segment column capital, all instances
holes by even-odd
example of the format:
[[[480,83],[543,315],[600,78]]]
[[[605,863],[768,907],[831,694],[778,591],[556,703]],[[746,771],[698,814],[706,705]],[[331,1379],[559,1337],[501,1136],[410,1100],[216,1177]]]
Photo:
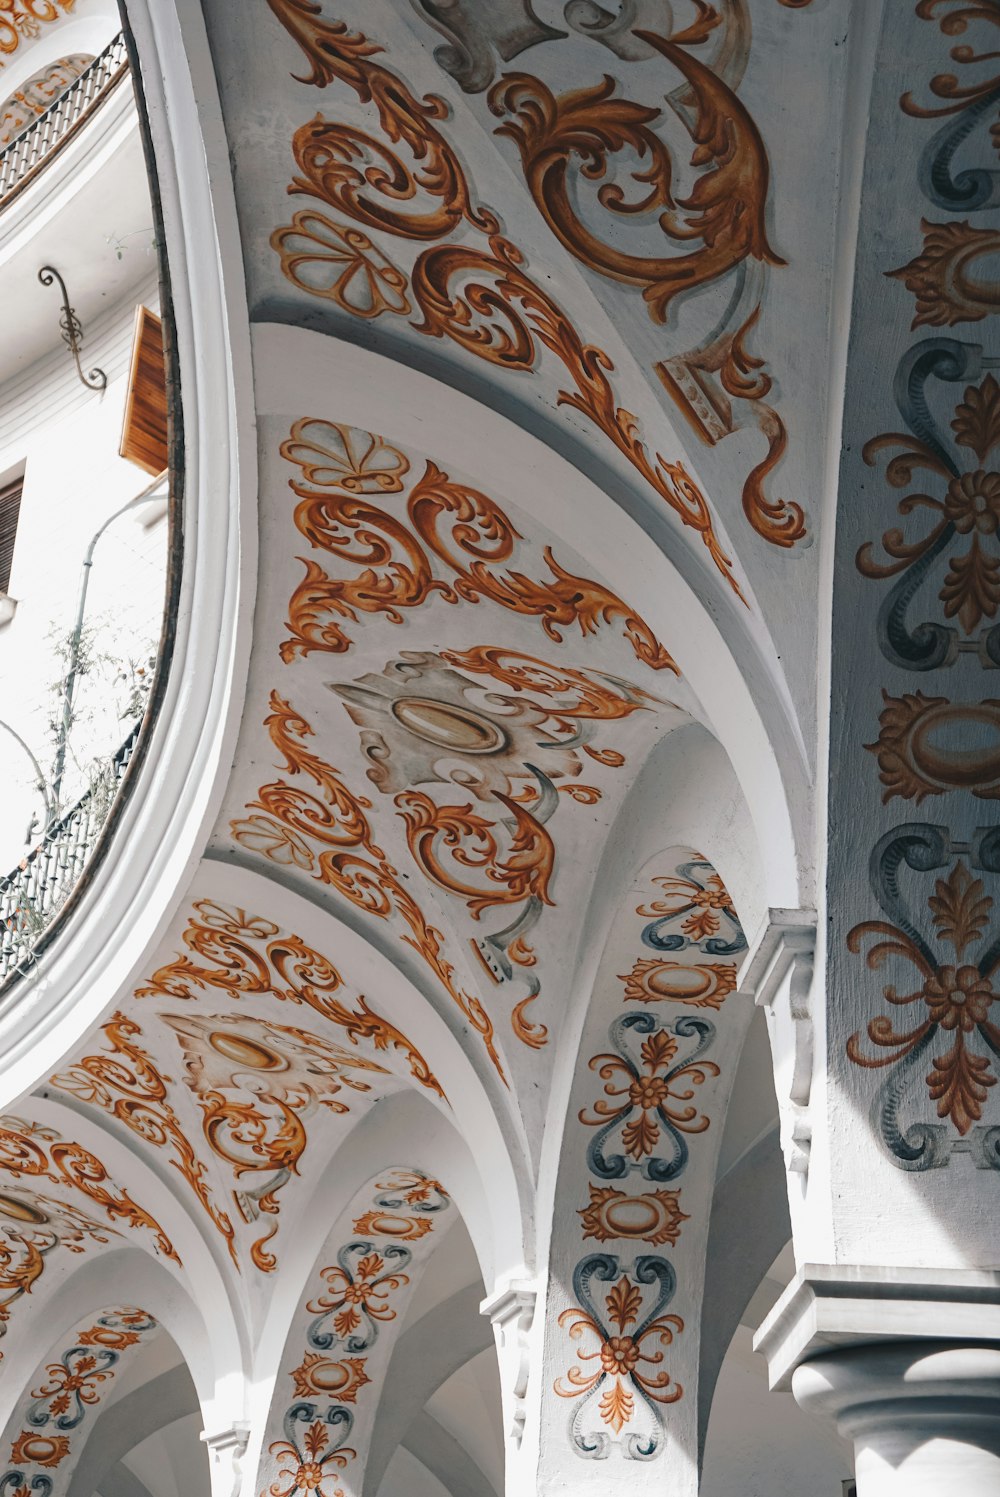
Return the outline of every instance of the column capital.
[[[1000,1271],[808,1264],[804,1264],[754,1336],[754,1347],[767,1358],[771,1389],[791,1389],[793,1372],[801,1364],[838,1348],[867,1343],[936,1340],[967,1343],[1000,1342]]]

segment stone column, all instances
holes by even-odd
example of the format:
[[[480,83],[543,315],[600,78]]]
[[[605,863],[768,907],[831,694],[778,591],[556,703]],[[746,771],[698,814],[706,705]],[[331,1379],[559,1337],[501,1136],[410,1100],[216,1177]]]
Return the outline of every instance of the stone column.
[[[807,1266],[798,1275],[756,1335],[755,1346],[768,1358],[771,1387],[790,1388],[803,1409],[835,1420],[841,1434],[854,1442],[858,1497],[1000,1497],[1000,1277],[998,1273]]]

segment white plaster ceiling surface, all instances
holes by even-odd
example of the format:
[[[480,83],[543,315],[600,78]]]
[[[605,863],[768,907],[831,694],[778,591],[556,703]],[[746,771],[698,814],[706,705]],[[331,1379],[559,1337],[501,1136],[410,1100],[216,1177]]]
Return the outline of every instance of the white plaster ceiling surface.
[[[236,176],[252,317],[312,325],[427,370],[511,414],[596,475],[703,586],[752,630],[767,621],[802,711],[811,712],[811,645],[797,607],[815,585],[819,495],[807,491],[823,465],[811,397],[824,378],[828,356],[827,299],[835,234],[836,131],[814,93],[813,59],[829,57],[833,88],[837,64],[835,7],[789,8],[776,2],[680,7],[665,32],[658,7],[630,4],[613,11],[555,0],[490,8],[429,3],[314,6],[277,0],[233,32],[225,4],[206,5]]]
[[[528,1088],[550,1065],[545,1051],[570,994],[572,963],[603,845],[636,772],[659,739],[687,719],[691,694],[653,630],[582,558],[501,493],[485,494],[442,458],[338,422],[335,413],[261,423],[264,564],[242,741],[215,843],[218,853],[281,880],[354,924],[400,964],[458,1032],[470,1030],[472,1061]]]

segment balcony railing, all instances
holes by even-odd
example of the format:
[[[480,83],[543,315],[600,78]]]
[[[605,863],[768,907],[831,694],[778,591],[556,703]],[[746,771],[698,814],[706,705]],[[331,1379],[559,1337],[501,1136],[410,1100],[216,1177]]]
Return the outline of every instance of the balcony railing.
[[[95,846],[118,787],[133,755],[141,727],[137,723],[112,760],[109,773],[85,793],[68,812],[48,828],[41,840],[10,875],[0,877],[0,985],[15,969],[28,967],[35,944],[72,893]]]
[[[37,174],[41,169],[99,107],[128,71],[128,56],[123,36],[119,34],[87,67],[58,98],[0,153],[0,208],[6,206]]]

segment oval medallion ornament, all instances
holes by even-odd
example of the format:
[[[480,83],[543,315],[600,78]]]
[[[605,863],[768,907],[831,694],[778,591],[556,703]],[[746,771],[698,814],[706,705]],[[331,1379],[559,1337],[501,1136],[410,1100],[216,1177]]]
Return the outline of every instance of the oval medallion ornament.
[[[578,1212],[581,1218],[584,1238],[593,1238],[602,1243],[611,1240],[640,1240],[652,1245],[677,1244],[682,1223],[690,1218],[679,1209],[679,1190],[659,1190],[632,1196],[615,1187],[600,1187],[589,1184],[590,1204]]]
[[[487,717],[466,707],[425,698],[399,698],[390,705],[393,716],[414,735],[443,749],[464,754],[493,754],[506,747],[506,736],[496,724]]]
[[[672,1001],[702,1008],[719,1009],[727,996],[736,986],[736,964],[731,962],[698,963],[689,965],[666,960],[640,959],[623,979],[625,983],[625,999],[641,1002],[658,1001]]]
[[[239,1035],[213,1031],[209,1037],[211,1046],[219,1053],[243,1068],[266,1070],[285,1069],[287,1064],[281,1056],[259,1043]]]
[[[312,1352],[306,1355],[302,1363],[292,1371],[296,1396],[300,1398],[315,1396],[328,1397],[341,1402],[354,1403],[359,1390],[371,1381],[365,1370],[365,1358],[346,1357],[338,1361]]]
[[[66,1435],[50,1436],[23,1431],[13,1443],[11,1454],[11,1462],[17,1466],[32,1464],[51,1469],[57,1466],[69,1452],[70,1442]],[[36,1487],[34,1480],[31,1487]]]
[[[954,703],[945,698],[929,698],[919,691],[896,699],[883,692],[884,708],[879,718],[880,732],[876,742],[865,747],[876,756],[885,803],[895,796],[920,802],[926,797],[954,790],[968,790],[980,798],[1000,798],[1000,701],[988,699],[977,703]]]
[[[7,1195],[0,1195],[0,1215],[16,1222],[34,1225],[43,1225],[50,1219],[44,1212],[26,1202]]]

